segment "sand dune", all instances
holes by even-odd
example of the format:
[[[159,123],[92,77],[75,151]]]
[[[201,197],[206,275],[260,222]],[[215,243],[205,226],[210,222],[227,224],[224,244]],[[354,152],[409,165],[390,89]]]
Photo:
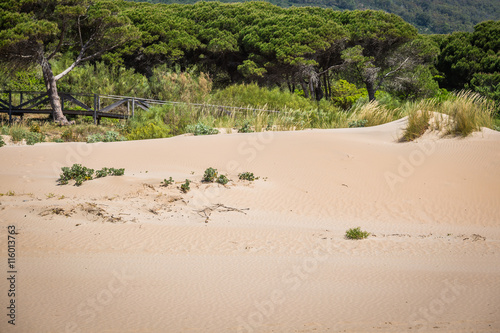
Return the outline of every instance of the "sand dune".
[[[370,128],[234,134],[109,143],[50,143],[0,148],[0,237],[6,241],[9,224],[16,227],[16,326],[4,315],[0,325],[0,332],[500,332],[500,133],[486,129],[465,139],[442,138],[432,132],[412,143],[401,143],[397,140],[406,121],[402,120]],[[56,185],[61,167],[79,163],[91,168],[124,167],[125,176],[91,180],[78,187]],[[226,186],[202,183],[203,170],[213,166],[233,180]],[[346,229],[359,226],[373,234],[367,240],[355,241],[344,239]],[[7,315],[9,281],[2,277],[0,301]],[[237,180],[239,172],[250,171],[261,178],[253,182]],[[7,278],[8,244],[2,240],[0,253]],[[185,179],[191,179],[191,191],[185,194],[178,188]],[[167,187],[160,186],[162,179],[172,177],[177,182]]]

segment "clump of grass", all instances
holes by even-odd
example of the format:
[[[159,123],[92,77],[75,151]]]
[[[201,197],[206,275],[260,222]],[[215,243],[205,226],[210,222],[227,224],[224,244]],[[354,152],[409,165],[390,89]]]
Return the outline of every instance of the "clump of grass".
[[[481,130],[481,127],[493,128],[493,116],[495,109],[494,103],[477,93],[469,91],[462,91],[457,93],[455,98],[452,98],[443,102],[440,107],[441,112],[450,116],[444,125],[447,134],[465,137],[471,134],[472,132]]]
[[[403,133],[403,135],[400,141],[412,141],[422,136],[429,127],[430,126],[429,122],[431,117],[431,112],[428,110],[422,110],[413,108],[408,114],[408,122],[406,127]]]
[[[369,232],[363,231],[362,231],[360,227],[356,227],[358,228],[352,228],[347,230],[345,236],[348,239],[363,239],[367,238],[370,234]]]
[[[2,136],[0,136],[0,147],[2,147],[6,145],[6,143],[4,141]]]
[[[254,181],[255,180],[259,178],[257,177],[255,177],[253,173],[247,172],[243,172],[238,175],[239,179],[242,180]]]
[[[367,126],[374,126],[387,123],[395,120],[401,117],[401,109],[389,109],[382,105],[380,105],[378,101],[374,101],[364,104],[357,104],[352,108],[352,112],[349,118],[350,122],[356,121],[365,120],[364,125]]]
[[[185,181],[186,182],[182,184],[180,188],[183,193],[187,193],[190,189],[190,180],[186,179]]]

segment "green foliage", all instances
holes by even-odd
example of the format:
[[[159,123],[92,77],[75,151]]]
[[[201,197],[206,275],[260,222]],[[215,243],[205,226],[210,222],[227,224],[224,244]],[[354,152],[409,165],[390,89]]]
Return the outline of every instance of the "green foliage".
[[[259,87],[256,83],[244,84],[232,85],[222,90],[217,91],[212,98],[212,103],[242,107],[246,107],[251,106],[257,108],[264,108],[272,110],[299,110],[310,110],[316,108],[316,104],[312,101],[303,97],[288,92],[282,91],[278,88],[270,89]]]
[[[248,120],[245,120],[241,128],[239,130],[238,128],[238,133],[251,133],[255,131],[253,130],[252,129],[250,123]]]
[[[352,228],[347,230],[345,236],[347,239],[356,240],[363,239],[367,238],[370,234],[369,232],[363,231],[362,231],[360,227],[356,227],[358,228]]]
[[[104,134],[98,133],[90,135],[87,138],[87,143],[104,142],[109,142],[124,141],[127,139],[121,135],[117,132],[113,131],[108,131]]]
[[[75,179],[75,186],[80,186],[85,181],[93,179],[94,170],[86,167],[79,164],[73,164],[72,167],[61,167],[62,172],[58,181],[60,185],[64,185],[68,184],[69,180]]]
[[[229,179],[224,175],[219,175],[216,180],[216,182],[220,184],[225,185],[229,182]]]
[[[114,65],[110,65],[103,62],[98,62],[77,67],[62,79],[58,85],[60,91],[71,92],[89,92],[107,95],[130,96],[145,97],[150,96],[150,89],[147,78],[141,74],[136,73],[134,69],[128,69],[122,66]],[[65,54],[61,59],[52,62],[52,66],[55,73],[62,72],[65,68],[69,67],[74,60],[71,54]]]
[[[217,177],[218,177],[218,170],[211,167],[205,170],[204,175],[202,179],[202,182],[214,182]]]
[[[164,179],[163,183],[162,181],[162,186],[167,187],[175,182],[174,181],[172,178],[173,177],[169,177],[168,181],[167,179]]]
[[[41,133],[31,132],[26,132],[25,135],[26,144],[29,145],[34,145],[35,143],[44,142],[45,140],[45,135]]]
[[[361,98],[367,96],[366,89],[360,89],[354,84],[348,82],[348,81],[340,79],[334,82],[331,86],[332,93],[331,100],[338,106],[346,110],[353,106],[356,101]]]
[[[192,72],[182,72],[178,69],[175,71],[170,70],[165,65],[157,67],[153,70],[153,74],[149,80],[149,84],[152,96],[156,99],[170,101],[181,101],[187,103],[202,103],[205,101],[212,89],[212,81],[208,75],[202,72],[198,75],[196,75]]]
[[[126,129],[127,135],[127,139],[132,140],[150,139],[159,138],[164,138],[182,134],[186,132],[186,128],[189,123],[193,121],[194,115],[190,112],[179,107],[168,105],[153,107],[146,111],[142,110],[136,112],[135,117],[128,120]]]
[[[2,136],[0,136],[0,147],[2,147],[6,145],[6,144]]]
[[[247,172],[243,172],[244,173],[240,173],[238,176],[240,180],[254,181],[254,180],[258,179],[258,177],[256,178],[253,173]]]
[[[70,180],[75,179],[75,186],[79,186],[83,184],[84,181],[93,180],[94,170],[86,167],[79,164],[73,164],[72,167],[61,167],[62,172],[58,181],[60,185],[64,185],[68,184]],[[97,178],[105,177],[109,175],[116,176],[120,176],[124,175],[125,169],[121,168],[122,169],[108,168],[105,167],[95,172]]]
[[[349,128],[364,127],[367,125],[368,121],[369,120],[364,119],[360,119],[362,120],[354,120],[349,122],[348,124]]]
[[[157,124],[151,122],[146,124],[139,125],[132,130],[130,132],[127,136],[127,140],[143,140],[148,139],[165,138],[171,136],[169,127],[163,123]]]
[[[193,133],[195,136],[200,135],[211,135],[218,134],[219,130],[215,128],[208,126],[201,122],[196,123],[198,124],[192,125],[188,125],[186,128],[186,132],[189,133]]]
[[[185,181],[185,183],[181,184],[181,191],[185,193],[189,192],[190,188],[190,182],[187,178]]]

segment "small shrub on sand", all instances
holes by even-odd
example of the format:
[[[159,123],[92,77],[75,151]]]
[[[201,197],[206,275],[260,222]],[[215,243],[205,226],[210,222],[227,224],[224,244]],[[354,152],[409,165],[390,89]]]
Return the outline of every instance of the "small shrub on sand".
[[[4,141],[2,136],[0,136],[0,147],[2,147],[6,145],[6,143]]]
[[[365,231],[362,231],[360,227],[356,227],[358,228],[352,228],[346,231],[345,237],[348,239],[362,239],[366,238],[371,234]]]
[[[211,167],[205,170],[204,175],[202,179],[203,182],[214,182],[218,175],[218,170]]]
[[[72,167],[61,167],[62,172],[58,181],[60,185],[65,185],[69,183],[69,180],[75,180],[75,185],[78,186],[82,185],[84,181],[93,179],[94,174],[94,170],[86,167],[79,164],[73,164]],[[123,168],[118,169],[112,168],[104,168],[97,171],[95,176],[98,178],[105,177],[109,175],[116,176],[120,176],[124,174],[125,169]]]
[[[216,182],[220,184],[225,185],[229,182],[229,179],[224,175],[219,175],[216,181]]]
[[[240,173],[238,176],[240,180],[244,180],[253,181],[259,178],[257,177],[255,177],[253,173],[247,172],[243,172],[245,173]]]
[[[175,182],[174,181],[172,178],[173,177],[169,177],[168,181],[167,179],[163,179],[165,180],[161,183],[161,186],[167,187]]]
[[[180,186],[182,192],[187,193],[190,189],[190,182],[187,178],[185,181],[186,182],[182,184],[181,187]]]

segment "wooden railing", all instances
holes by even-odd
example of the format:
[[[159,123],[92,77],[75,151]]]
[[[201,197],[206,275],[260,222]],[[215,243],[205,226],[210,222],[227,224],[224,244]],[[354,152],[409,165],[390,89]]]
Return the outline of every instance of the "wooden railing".
[[[95,124],[100,124],[101,118],[127,119],[134,116],[137,108],[147,110],[154,105],[188,105],[214,114],[229,115],[240,111],[261,112],[279,112],[274,110],[259,109],[207,104],[202,104],[166,101],[125,96],[59,92],[63,114],[68,115],[73,115],[92,116]],[[0,91],[0,113],[8,113],[10,123],[13,116],[18,116],[22,117],[26,114],[52,114],[53,112],[49,102],[49,98],[47,92],[14,91]]]

